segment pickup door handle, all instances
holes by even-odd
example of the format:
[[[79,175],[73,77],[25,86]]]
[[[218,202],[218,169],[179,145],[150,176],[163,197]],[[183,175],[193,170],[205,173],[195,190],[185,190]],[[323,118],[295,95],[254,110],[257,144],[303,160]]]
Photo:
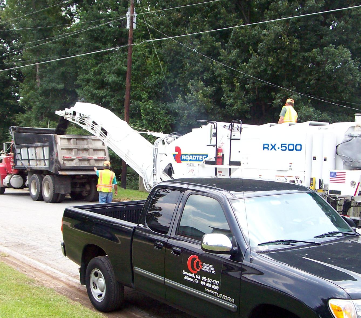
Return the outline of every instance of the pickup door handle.
[[[181,249],[176,247],[173,247],[172,249],[172,253],[176,255],[180,255],[181,253]]]
[[[163,247],[163,243],[158,241],[159,242],[155,242],[154,244],[154,247],[157,249],[162,249]]]

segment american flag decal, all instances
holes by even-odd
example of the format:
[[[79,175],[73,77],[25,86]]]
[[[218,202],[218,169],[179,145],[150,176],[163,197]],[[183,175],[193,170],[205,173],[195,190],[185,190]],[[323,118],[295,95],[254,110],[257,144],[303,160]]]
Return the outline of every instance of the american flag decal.
[[[346,179],[346,172],[337,172],[333,171],[335,172],[330,172],[330,183],[345,183]]]

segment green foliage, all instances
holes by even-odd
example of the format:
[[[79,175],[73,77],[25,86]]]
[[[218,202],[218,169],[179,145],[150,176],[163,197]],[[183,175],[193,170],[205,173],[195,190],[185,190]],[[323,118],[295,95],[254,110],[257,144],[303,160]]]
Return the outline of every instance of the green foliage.
[[[197,119],[224,121],[239,119],[245,123],[258,124],[277,121],[282,106],[288,97],[294,98],[300,121],[353,121],[353,114],[361,109],[361,53],[360,49],[361,9],[357,8],[331,12],[325,11],[354,6],[353,0],[293,0],[221,1],[206,3],[187,0],[149,0],[140,3],[136,2],[137,24],[133,37],[134,46],[132,50],[130,123],[145,130],[185,133],[197,125]],[[128,51],[128,33],[125,16],[130,2],[123,0],[74,0],[70,1],[50,0],[27,1],[23,0],[8,0],[2,6],[3,23],[8,20],[7,29],[17,29],[18,32],[1,32],[0,36],[7,44],[2,48],[13,50],[8,57],[2,56],[4,62],[0,69],[13,65],[31,65],[15,71],[0,73],[4,102],[0,104],[0,115],[11,120],[2,122],[2,139],[9,123],[15,121],[19,124],[44,127],[56,125],[57,119],[53,111],[70,106],[79,99],[100,105],[123,117]]]
[[[24,79],[20,85],[20,97],[19,104],[25,112],[17,115],[18,124],[26,126],[47,126],[50,121],[57,121],[54,111],[71,105],[77,100],[77,94],[75,90],[75,80],[77,76],[76,60],[58,60],[71,53],[72,43],[64,34],[68,29],[71,23],[71,19],[62,13],[61,6],[57,1],[45,0],[29,1],[6,0],[5,16],[11,23],[12,28],[19,30],[19,40],[23,48],[21,54],[21,65],[28,65],[20,70]],[[39,12],[34,20],[32,12]]]
[[[8,132],[10,126],[15,124],[15,115],[23,111],[17,101],[19,97],[19,86],[22,79],[21,73],[16,70],[12,70],[14,63],[11,57],[19,54],[21,48],[18,42],[18,34],[15,32],[10,32],[9,29],[11,28],[10,24],[2,21],[2,16],[3,14],[0,10],[0,36],[1,34],[0,50],[0,74],[0,141],[9,141],[9,136]]]

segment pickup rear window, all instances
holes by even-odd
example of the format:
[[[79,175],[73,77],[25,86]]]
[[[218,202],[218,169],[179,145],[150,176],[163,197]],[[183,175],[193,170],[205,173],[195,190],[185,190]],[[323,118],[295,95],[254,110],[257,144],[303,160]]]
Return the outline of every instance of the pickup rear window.
[[[146,217],[146,222],[150,229],[158,233],[167,234],[169,230],[172,216],[177,203],[180,196],[180,191],[173,190],[161,188],[156,191],[149,207]]]

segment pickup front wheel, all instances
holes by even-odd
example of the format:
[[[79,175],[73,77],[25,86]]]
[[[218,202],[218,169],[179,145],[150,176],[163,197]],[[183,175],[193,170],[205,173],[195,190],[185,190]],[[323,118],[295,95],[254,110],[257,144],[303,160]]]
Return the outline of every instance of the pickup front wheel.
[[[103,256],[92,259],[89,263],[86,270],[86,285],[88,296],[91,302],[96,309],[103,312],[108,312],[116,310],[122,306],[124,299],[124,287],[116,281],[114,271],[108,257]]]

